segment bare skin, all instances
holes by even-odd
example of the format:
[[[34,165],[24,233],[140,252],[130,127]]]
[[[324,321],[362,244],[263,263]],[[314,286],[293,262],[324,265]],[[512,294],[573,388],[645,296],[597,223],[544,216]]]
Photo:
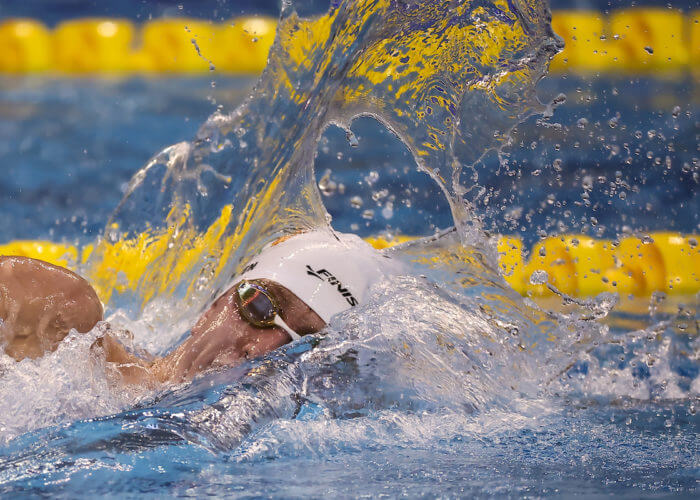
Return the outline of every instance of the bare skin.
[[[41,261],[19,257],[0,257],[0,318],[4,321],[0,328],[0,343],[5,344],[5,353],[18,360],[28,357],[35,358],[55,349],[72,327],[82,333],[89,331],[102,319],[103,311],[94,289],[83,279],[67,270]],[[161,383],[185,381],[210,368],[236,365],[246,360],[261,356],[289,342],[290,336],[279,327],[257,328],[241,317],[235,300],[233,287],[216,300],[191,329],[191,334],[184,342],[165,357],[149,360],[136,356],[110,335],[103,335],[92,348],[103,350],[105,357],[124,383],[155,386]],[[283,320],[300,335],[317,332],[325,326],[325,322],[303,302],[287,289],[274,282],[261,280],[278,302]]]
[[[70,271],[42,261],[20,257],[0,257],[0,318],[4,321],[0,327],[0,343],[4,344],[6,354],[18,360],[28,357],[35,358],[42,356],[45,352],[54,350],[72,328],[82,333],[90,331],[103,315],[102,306],[94,290],[87,281]]]

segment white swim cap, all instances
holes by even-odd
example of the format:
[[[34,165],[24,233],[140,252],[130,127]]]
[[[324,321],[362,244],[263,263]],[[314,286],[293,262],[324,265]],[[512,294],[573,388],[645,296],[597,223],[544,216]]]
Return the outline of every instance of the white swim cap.
[[[281,239],[265,247],[256,257],[252,258],[235,282],[245,279],[267,279],[274,281],[287,288],[319,315],[327,323],[335,314],[362,303],[370,286],[389,274],[396,273],[400,267],[398,263],[376,250],[357,236],[352,234],[334,233],[330,231],[316,230]]]

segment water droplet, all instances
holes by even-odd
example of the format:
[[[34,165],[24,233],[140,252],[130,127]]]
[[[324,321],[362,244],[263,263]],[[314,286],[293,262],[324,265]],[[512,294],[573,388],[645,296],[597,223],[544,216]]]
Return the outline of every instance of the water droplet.
[[[388,201],[386,205],[382,210],[382,216],[387,220],[392,218],[394,213],[393,208],[393,203],[389,202]]]
[[[350,203],[353,208],[358,209],[362,207],[363,203],[363,201],[361,197],[357,196],[353,196],[350,200]]]
[[[117,226],[115,225],[111,225],[106,232],[106,240],[110,243],[115,243],[119,241],[120,237],[120,233]]]
[[[535,270],[531,275],[529,280],[530,284],[535,285],[540,285],[545,284],[549,281],[548,273],[543,270]]]
[[[363,219],[369,220],[374,218],[374,210],[370,209],[366,209],[368,210],[363,211],[362,216]]]
[[[337,184],[331,178],[331,170],[327,169],[322,177],[319,181],[318,185],[320,190],[323,195],[327,197],[331,196],[336,193],[337,188]]]
[[[673,118],[678,118],[681,112],[681,110],[680,106],[675,106],[673,109],[672,114]]]
[[[364,177],[365,181],[371,186],[376,183],[376,182],[379,178],[379,174],[375,171],[371,171],[368,175]]]
[[[378,201],[384,198],[388,195],[388,189],[383,189],[372,193],[372,198],[374,201]]]
[[[346,130],[346,138],[348,142],[351,147],[355,148],[359,146],[359,141],[355,134],[350,130]]]
[[[650,55],[654,53],[654,52],[653,48],[649,46],[645,46],[644,49]]]

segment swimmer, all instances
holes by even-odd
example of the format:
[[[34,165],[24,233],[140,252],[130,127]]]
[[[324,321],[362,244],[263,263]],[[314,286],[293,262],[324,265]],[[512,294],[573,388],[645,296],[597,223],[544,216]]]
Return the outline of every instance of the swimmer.
[[[190,334],[181,344],[164,357],[137,356],[109,334],[102,335],[93,345],[93,349],[102,349],[106,360],[124,383],[154,386],[164,383],[190,380],[199,373],[212,368],[233,366],[246,360],[259,357],[303,336],[321,331],[334,315],[362,303],[369,287],[397,265],[356,236],[317,230],[283,238],[265,248],[246,265],[242,273],[231,281],[232,285],[212,303],[191,329]],[[36,358],[55,350],[72,329],[82,333],[88,332],[103,319],[103,308],[94,289],[85,279],[66,269],[42,261],[21,257],[0,257],[0,342],[6,354],[17,360]]]

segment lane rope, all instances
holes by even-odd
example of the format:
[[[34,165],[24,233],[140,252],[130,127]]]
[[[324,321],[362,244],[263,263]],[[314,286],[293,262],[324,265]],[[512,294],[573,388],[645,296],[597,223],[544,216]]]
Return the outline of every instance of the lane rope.
[[[36,19],[8,19],[0,22],[0,73],[15,74],[45,73],[68,76],[98,74],[200,74],[215,71],[224,74],[259,74],[265,66],[268,53],[274,39],[277,19],[264,17],[240,17],[221,23],[185,18],[161,18],[137,25],[126,19],[96,18],[77,19],[63,22],[51,30]],[[688,13],[670,9],[638,7],[616,10],[607,15],[597,11],[574,10],[554,11],[552,24],[555,32],[565,40],[566,48],[552,60],[552,72],[571,72],[584,74],[615,73],[670,75],[690,72],[697,77],[700,72],[700,10]]]

